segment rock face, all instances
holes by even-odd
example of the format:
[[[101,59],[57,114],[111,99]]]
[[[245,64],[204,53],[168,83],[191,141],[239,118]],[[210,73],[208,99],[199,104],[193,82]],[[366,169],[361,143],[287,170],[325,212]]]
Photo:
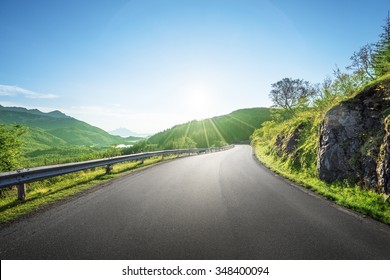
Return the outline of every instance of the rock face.
[[[361,111],[356,107],[343,104],[330,110],[321,125],[320,132],[319,148],[317,155],[317,165],[320,179],[327,181],[333,181],[352,177],[355,175],[356,171],[351,160],[357,154],[362,143],[359,136],[363,130]]]
[[[304,124],[301,124],[293,130],[289,135],[282,134],[277,137],[276,141],[276,145],[280,156],[292,154],[296,148],[297,145],[299,141],[299,137],[302,129],[304,128]]]
[[[390,193],[390,115],[385,121],[385,129],[386,133],[385,135],[383,144],[382,144],[379,156],[379,160],[377,169],[378,179],[378,187],[379,185],[381,191],[388,194]]]
[[[355,182],[359,182],[363,185],[369,188],[374,188],[379,191],[389,193],[390,175],[390,130],[389,117],[385,123],[386,117],[390,114],[389,110],[390,106],[390,87],[388,83],[382,82],[367,88],[354,97],[332,108],[326,115],[320,127],[320,135],[317,156],[317,168],[320,179],[328,182],[346,179]]]

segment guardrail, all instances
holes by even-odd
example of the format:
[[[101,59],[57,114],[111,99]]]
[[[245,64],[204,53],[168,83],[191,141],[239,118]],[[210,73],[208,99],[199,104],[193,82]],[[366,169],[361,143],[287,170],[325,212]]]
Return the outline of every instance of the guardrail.
[[[23,169],[15,171],[3,173],[0,174],[0,189],[13,186],[17,186],[18,190],[18,199],[22,201],[26,200],[26,184],[29,183],[57,176],[88,169],[97,167],[106,166],[106,173],[110,172],[113,164],[129,161],[139,160],[143,160],[147,158],[158,156],[174,155],[189,154],[187,155],[214,152],[229,149],[235,147],[233,145],[217,148],[197,148],[185,149],[167,150],[152,152],[150,152],[107,158],[87,161],[72,163],[54,165]]]

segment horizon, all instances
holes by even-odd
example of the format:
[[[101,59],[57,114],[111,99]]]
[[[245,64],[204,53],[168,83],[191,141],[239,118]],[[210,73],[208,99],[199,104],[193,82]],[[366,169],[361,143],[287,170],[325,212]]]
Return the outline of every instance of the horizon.
[[[350,62],[349,57],[362,46],[377,41],[390,5],[385,0],[363,1],[330,1],[318,3],[311,1],[256,0],[176,1],[126,1],[68,1],[59,3],[44,0],[40,1],[0,2],[0,33],[4,39],[0,51],[0,104],[6,107],[12,106],[49,112],[57,110],[107,131],[112,131],[121,127],[140,133],[154,134],[170,127],[197,119],[204,119],[226,114],[239,109],[257,107],[270,107],[272,103],[268,96],[272,84],[286,77],[305,79],[313,83],[319,83],[331,75],[337,64],[342,71]]]
[[[263,108],[267,109],[270,107],[252,107],[250,108],[242,108],[236,109],[232,111],[221,115],[217,115],[209,117],[202,119],[194,119],[186,121],[182,123],[177,123],[170,127],[167,127],[159,131],[155,132],[147,133],[149,132],[141,132],[133,131],[125,127],[117,127],[116,129],[110,130],[105,130],[99,127],[95,126],[95,127],[99,128],[112,135],[115,135],[120,136],[125,138],[129,136],[138,137],[142,137],[146,138],[154,135],[164,131],[178,125],[181,125],[186,124],[190,122],[197,121],[203,121],[217,117],[225,116],[237,111],[242,110],[258,108]],[[29,111],[35,111],[37,110],[42,113],[48,114],[58,112],[65,115],[65,116],[73,118],[80,121],[84,121],[79,119],[78,119],[59,110],[47,111],[41,110],[37,108],[29,108],[17,106],[5,106],[1,104],[0,103],[0,107],[6,108],[25,109]],[[119,134],[113,133],[121,130],[125,130],[130,133],[132,133],[127,136],[123,136]],[[94,125],[88,123],[89,125],[94,126]]]

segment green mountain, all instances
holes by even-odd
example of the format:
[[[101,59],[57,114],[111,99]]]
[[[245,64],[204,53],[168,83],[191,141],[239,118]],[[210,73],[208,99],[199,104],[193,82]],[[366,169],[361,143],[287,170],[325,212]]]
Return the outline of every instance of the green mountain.
[[[109,147],[116,144],[125,144],[138,139],[132,138],[123,138],[119,136],[113,136],[103,130],[66,115],[59,111],[44,113],[36,109],[29,110],[24,108],[14,107],[4,107],[0,105],[0,123],[11,125],[22,125],[28,128],[24,136],[24,150],[29,151],[49,149],[56,147],[75,146],[98,147]]]
[[[240,109],[229,114],[206,119],[200,121],[196,120],[181,124],[151,136],[148,140],[149,145],[157,146],[160,149],[166,149],[192,147],[209,147],[248,141],[254,130],[260,126],[264,122],[270,120],[270,109],[266,108],[251,108],[247,109]]]

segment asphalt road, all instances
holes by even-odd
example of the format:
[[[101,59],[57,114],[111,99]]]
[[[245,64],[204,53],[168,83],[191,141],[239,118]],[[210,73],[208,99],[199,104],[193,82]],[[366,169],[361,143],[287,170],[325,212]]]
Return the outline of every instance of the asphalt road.
[[[256,162],[253,157],[249,146],[236,146],[233,150],[173,160],[117,179],[111,183],[25,219],[0,228],[0,259],[390,259],[390,227],[352,213],[291,185]]]

